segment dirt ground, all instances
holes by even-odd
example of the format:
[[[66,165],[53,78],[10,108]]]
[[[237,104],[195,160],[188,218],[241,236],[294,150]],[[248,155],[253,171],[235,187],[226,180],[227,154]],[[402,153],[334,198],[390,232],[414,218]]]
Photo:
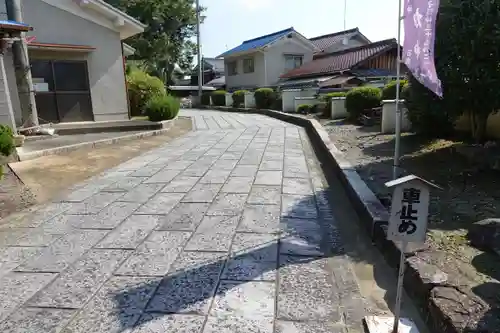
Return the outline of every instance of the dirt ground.
[[[190,131],[192,126],[191,120],[187,118],[178,120],[175,127],[171,129],[166,133],[158,136],[153,136],[135,140],[130,140],[93,149],[82,149],[59,155],[46,156],[31,160],[13,163],[8,166],[4,166],[4,176],[0,183],[0,222],[8,216],[37,204],[41,204],[61,194],[67,189],[74,185],[143,153],[166,143]]]
[[[500,258],[492,254],[483,252],[471,246],[466,237],[470,224],[486,218],[500,217],[500,171],[477,168],[461,155],[456,153],[454,147],[461,142],[456,141],[424,139],[412,134],[405,134],[402,139],[401,175],[414,174],[435,183],[444,189],[440,191],[434,191],[431,198],[428,243],[430,250],[441,255],[432,260],[444,271],[452,275],[459,284],[472,287],[489,282],[497,283],[500,279]],[[356,167],[357,171],[386,207],[390,207],[390,194],[383,184],[392,178],[392,168],[394,149],[394,135],[381,135],[379,126],[369,127],[358,126],[342,121],[321,120],[335,145],[344,152],[347,159]],[[487,291],[491,295],[478,295],[483,298],[497,298],[500,304],[500,290]]]

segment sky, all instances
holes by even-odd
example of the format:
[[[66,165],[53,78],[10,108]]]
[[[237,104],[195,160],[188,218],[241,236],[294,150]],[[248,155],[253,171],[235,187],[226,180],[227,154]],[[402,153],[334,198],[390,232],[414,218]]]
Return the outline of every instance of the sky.
[[[344,30],[344,0],[200,0],[200,5],[206,7],[205,20],[201,27],[201,35],[202,53],[204,57],[216,57],[227,50],[239,45],[244,41],[291,27],[308,38]],[[347,0],[346,29],[358,27],[363,34],[373,42],[380,40],[397,37],[398,9],[398,0]]]

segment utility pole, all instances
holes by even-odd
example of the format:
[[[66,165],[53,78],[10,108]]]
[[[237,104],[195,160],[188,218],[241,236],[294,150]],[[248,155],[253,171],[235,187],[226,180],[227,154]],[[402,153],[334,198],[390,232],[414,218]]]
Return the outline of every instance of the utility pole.
[[[32,79],[27,47],[25,39],[25,32],[20,32],[20,41],[15,41],[12,46],[16,77],[16,80],[22,115],[22,121],[27,127],[39,125],[38,117]],[[5,0],[8,19],[17,22],[23,22],[21,6],[21,0]]]
[[[204,75],[203,68],[201,52],[201,46],[200,25],[200,9],[199,0],[196,0],[196,17],[197,23],[196,27],[197,31],[197,50],[198,72],[198,94],[200,104],[201,102],[201,98],[203,90],[203,73]]]

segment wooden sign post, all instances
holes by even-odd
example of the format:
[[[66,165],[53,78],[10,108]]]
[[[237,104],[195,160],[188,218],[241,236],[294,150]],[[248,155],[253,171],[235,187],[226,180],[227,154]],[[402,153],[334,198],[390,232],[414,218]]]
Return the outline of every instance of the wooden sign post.
[[[430,191],[431,188],[439,188],[438,186],[414,175],[410,175],[385,183],[386,187],[394,189],[391,204],[391,211],[387,235],[387,239],[400,244],[400,258],[396,300],[394,310],[394,318],[387,317],[369,316],[365,318],[365,321],[370,333],[419,333],[415,324],[410,320],[405,318],[401,319],[400,315],[405,265],[405,254],[408,243],[425,243],[428,218]]]

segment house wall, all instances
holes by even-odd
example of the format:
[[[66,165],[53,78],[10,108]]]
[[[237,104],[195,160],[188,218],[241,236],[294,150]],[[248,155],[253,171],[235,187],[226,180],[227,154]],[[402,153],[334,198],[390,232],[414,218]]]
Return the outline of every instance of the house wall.
[[[265,58],[267,69],[267,85],[273,85],[277,83],[281,75],[285,73],[285,55],[303,55],[303,64],[312,61],[313,57],[313,51],[310,46],[306,45],[296,38],[284,38],[279,41],[267,49],[265,53]]]
[[[397,66],[397,51],[389,51],[374,58],[359,66],[359,68],[376,69],[386,69],[395,70]]]
[[[128,119],[128,109],[121,44],[119,33],[90,21],[50,5],[41,0],[24,1],[23,12],[23,18],[26,23],[34,27],[34,31],[27,34],[36,36],[36,41],[42,43],[71,44],[92,46],[96,49],[87,54],[74,52],[31,52],[31,56],[40,56],[44,57],[53,55],[58,59],[83,59],[87,60],[93,112],[95,121]],[[75,2],[68,2],[68,6],[72,3],[78,7]],[[9,81],[10,86],[15,89],[15,83],[13,86]]]
[[[264,66],[264,56],[262,52],[254,52],[253,54],[237,57],[229,57],[224,59],[225,65],[225,74],[226,86],[228,90],[243,88],[255,88],[260,87],[265,85]],[[254,57],[254,73],[243,73],[243,60],[249,57]],[[237,61],[237,75],[228,75],[228,69],[227,64],[233,61]]]

